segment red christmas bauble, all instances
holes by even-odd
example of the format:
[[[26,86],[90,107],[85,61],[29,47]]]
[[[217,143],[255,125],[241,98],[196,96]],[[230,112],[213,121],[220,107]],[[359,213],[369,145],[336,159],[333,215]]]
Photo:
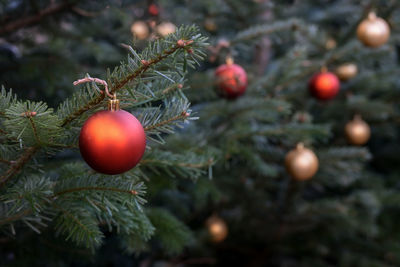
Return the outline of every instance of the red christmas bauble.
[[[98,172],[111,175],[120,174],[129,170],[135,166],[140,160],[144,153],[146,145],[146,138],[144,130],[140,122],[130,113],[122,110],[112,111],[104,110],[93,114],[84,124],[80,132],[79,143],[80,151],[82,156],[89,166]]]
[[[337,76],[334,74],[330,72],[322,72],[314,75],[311,79],[309,83],[309,89],[312,95],[318,99],[321,100],[329,100],[333,98],[338,94],[340,87],[340,82]]]
[[[149,14],[153,16],[157,16],[159,13],[159,9],[157,5],[155,4],[151,4],[148,8],[148,10]]]
[[[244,69],[240,66],[236,64],[223,64],[216,69],[215,73],[217,80],[217,92],[219,95],[228,99],[234,99],[242,95],[246,90],[248,84],[247,75]]]

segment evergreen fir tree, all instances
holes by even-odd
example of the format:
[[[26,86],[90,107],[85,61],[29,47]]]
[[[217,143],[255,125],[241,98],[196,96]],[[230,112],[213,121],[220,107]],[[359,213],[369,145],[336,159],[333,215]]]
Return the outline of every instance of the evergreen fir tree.
[[[170,150],[163,145],[166,137],[196,118],[192,116],[189,102],[184,93],[186,89],[186,73],[203,59],[207,38],[203,37],[196,26],[183,26],[164,38],[157,38],[147,44],[142,43],[135,47],[110,39],[107,44],[104,40],[89,40],[95,36],[88,27],[97,23],[85,17],[92,16],[85,8],[99,8],[95,16],[118,24],[118,15],[123,13],[123,6],[114,6],[110,12],[104,3],[65,1],[23,2],[9,1],[2,4],[3,26],[0,33],[4,35],[4,57],[10,61],[2,80],[5,85],[12,84],[18,86],[16,90],[2,88],[0,96],[1,132],[0,221],[2,236],[2,264],[20,266],[33,264],[54,266],[60,259],[60,254],[70,253],[91,256],[102,245],[106,236],[111,232],[117,233],[121,250],[138,253],[146,247],[150,239],[159,241],[167,253],[176,253],[192,238],[186,226],[169,211],[155,205],[146,205],[146,189],[153,176],[161,176],[166,180],[181,177],[195,179],[204,174],[213,163],[211,154],[198,154],[191,150]],[[104,175],[91,170],[78,156],[78,137],[83,123],[96,112],[107,108],[108,98],[114,95],[120,100],[122,109],[132,112],[140,121],[147,135],[147,150],[139,165],[129,171],[119,175]],[[74,80],[67,80],[68,75],[62,76],[63,68],[69,73],[71,65],[76,68],[82,67],[81,63],[76,64],[77,57],[88,49],[93,50],[100,45],[103,58],[115,64],[115,58],[120,59],[113,52],[123,50],[128,57],[112,70],[103,70],[102,75],[97,74],[99,66],[92,68],[96,77],[84,76],[85,68],[79,69]],[[46,102],[19,98],[15,93],[25,89],[25,83],[29,84],[30,77],[42,80],[27,87],[54,82],[54,89],[61,91],[50,93],[46,87],[24,95],[39,100],[41,92],[49,92],[52,108]],[[45,56],[35,55],[39,60],[35,72],[30,72],[30,54],[40,49]],[[24,43],[31,38],[19,34],[33,32],[33,38],[46,39],[43,45]],[[58,56],[56,67],[46,69],[48,55]],[[22,69],[27,61],[29,67],[8,77],[13,62]],[[63,86],[72,88],[76,92],[59,103],[58,98],[72,89],[62,91]],[[64,11],[72,11],[80,16],[65,14],[59,18],[55,16]],[[105,35],[112,29],[98,29],[96,33]],[[89,38],[88,47],[78,47],[85,39]],[[72,35],[79,40],[64,44]],[[46,82],[45,74],[57,75],[57,81],[54,76]],[[69,60],[64,49],[75,56]],[[80,257],[73,257],[72,262],[79,263]],[[57,27],[66,28],[54,33]],[[69,32],[69,36],[63,36],[64,30]],[[87,57],[96,57],[93,52]],[[79,51],[70,51],[75,47]]]
[[[399,3],[394,1],[252,1],[225,0],[221,1],[160,1],[177,16],[177,22],[190,20],[203,26],[212,37],[208,63],[202,72],[195,72],[191,78],[193,90],[188,94],[201,119],[182,136],[181,147],[196,146],[200,149],[213,147],[219,151],[220,157],[213,171],[213,181],[204,180],[196,185],[202,196],[199,201],[200,193],[187,190],[194,204],[187,219],[191,227],[198,230],[198,243],[188,252],[174,262],[188,263],[203,259],[205,264],[213,263],[219,266],[395,266],[399,265],[397,237],[400,231],[395,222],[399,212],[396,202],[400,193],[396,188],[398,173],[396,154],[398,109],[396,104],[398,97],[397,70],[399,62],[397,49],[399,14]],[[341,82],[340,94],[330,101],[315,100],[310,94],[307,86],[312,76],[325,66],[332,71],[347,62],[357,64],[359,72],[354,78]],[[215,92],[216,78],[213,71],[230,55],[248,72],[249,85],[245,94],[235,100],[221,99]],[[318,173],[310,181],[297,182],[285,171],[284,156],[300,142],[314,150],[320,161]],[[369,11],[374,11],[389,23],[391,30],[390,42],[378,48],[368,48],[357,39],[356,30],[360,22],[367,18]],[[372,136],[367,146],[354,146],[347,142],[344,127],[358,113],[372,127]],[[227,223],[229,232],[226,240],[213,245],[206,233],[206,219],[216,214]]]
[[[3,229],[5,236],[2,252],[9,265],[33,264],[88,264],[82,260],[86,254],[96,266],[208,266],[396,266],[400,264],[397,218],[400,214],[398,182],[398,73],[399,1],[369,0],[296,1],[250,0],[161,0],[157,1],[64,1],[44,1],[39,5],[10,1],[1,7],[4,25],[9,25],[17,15],[31,17],[49,5],[60,4],[63,8],[40,18],[39,26],[26,25],[0,33],[5,36],[2,44],[5,70],[0,76],[6,87],[31,88],[36,94],[21,94],[35,100],[43,98],[57,103],[72,91],[71,81],[81,78],[88,72],[91,76],[105,79],[112,90],[144,66],[142,61],[169,55],[117,92],[125,107],[140,117],[152,145],[138,167],[114,179],[93,173],[64,145],[76,147],[79,130],[86,118],[105,105],[106,97],[89,109],[81,108],[100,97],[101,86],[90,84],[51,112],[42,103],[21,101],[4,89],[1,103],[3,139],[1,147],[4,173],[17,163],[24,166],[1,189]],[[359,74],[341,83],[339,94],[329,101],[318,100],[309,95],[309,80],[324,67],[333,72],[345,63],[357,64]],[[230,57],[246,70],[249,82],[245,94],[229,101],[215,92],[217,80],[213,72]],[[317,174],[307,181],[297,181],[285,170],[285,156],[300,142],[315,152],[320,162]],[[357,25],[373,11],[390,24],[391,35],[387,44],[377,48],[368,48],[357,39]],[[200,31],[210,37],[206,63],[186,78],[187,68],[204,56],[205,39],[197,35],[197,27],[184,27],[163,39],[156,40],[157,28],[163,22],[200,26]],[[371,138],[366,146],[353,146],[345,138],[345,124],[358,114],[371,126]],[[211,239],[206,226],[215,215],[225,221],[228,228],[226,239]],[[150,33],[148,37],[134,42],[134,48],[124,45],[130,37],[130,26],[137,21],[144,22]],[[44,73],[32,72],[34,63],[49,64],[46,58],[36,56],[44,51],[58,60],[53,68],[41,69]],[[190,113],[201,118],[169,136],[176,123],[185,121],[189,106],[186,96],[192,104]],[[112,73],[104,74],[103,70],[121,60],[121,51],[127,50],[131,57]],[[76,216],[88,231],[83,231],[62,209]],[[98,250],[94,257],[81,249],[81,245]],[[92,187],[112,188],[112,192],[80,189]],[[183,95],[180,84],[192,87]],[[51,36],[42,46],[38,37]],[[135,194],[125,194],[114,190],[134,190]],[[70,248],[65,248],[65,238],[73,241]],[[192,42],[181,47],[180,39]],[[59,231],[59,238],[54,238],[54,229]],[[18,66],[18,73],[8,66]],[[154,41],[145,49],[148,39]],[[73,255],[72,261],[62,256]]]

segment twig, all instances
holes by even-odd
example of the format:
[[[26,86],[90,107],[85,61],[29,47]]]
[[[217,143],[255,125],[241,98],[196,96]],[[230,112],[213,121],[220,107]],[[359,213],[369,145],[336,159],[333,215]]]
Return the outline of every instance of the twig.
[[[2,163],[10,165],[12,164],[12,162],[4,159],[0,158],[0,163]]]
[[[28,117],[29,120],[34,134],[34,136],[38,145],[41,143],[40,139],[38,135],[36,126],[32,118],[33,117]]]
[[[30,209],[26,209],[28,210],[25,210],[12,216],[10,216],[2,220],[0,220],[0,225],[3,225],[17,220],[32,213],[32,210]]]
[[[102,10],[98,12],[90,12],[83,9],[79,8],[75,6],[71,7],[72,11],[81,16],[88,17],[95,17],[99,15],[104,11]]]
[[[64,194],[82,191],[88,191],[92,190],[99,191],[110,191],[123,193],[127,193],[132,195],[136,195],[139,193],[135,190],[125,190],[116,188],[98,187],[81,187],[77,188],[73,188],[55,193],[53,196],[53,198]]]
[[[9,179],[20,171],[24,165],[26,163],[29,161],[39,148],[40,147],[35,146],[33,147],[29,147],[14,164],[10,166],[10,167],[6,172],[5,174],[0,177],[0,187],[2,187]]]
[[[158,63],[172,54],[179,49],[183,48],[187,45],[191,44],[191,41],[178,40],[176,45],[160,54],[154,58],[150,60],[146,61],[142,61],[142,65],[133,73],[124,79],[113,86],[110,91],[110,95],[116,92],[126,85],[129,82],[140,76],[149,69],[149,67],[153,65]],[[105,98],[105,94],[101,94],[92,100],[84,106],[67,117],[62,122],[61,126],[64,127],[70,123],[81,115],[88,110],[99,104]],[[182,44],[183,41],[183,46]]]
[[[164,121],[162,121],[156,124],[148,126],[144,128],[145,131],[149,131],[167,124],[172,123],[170,122],[178,120],[188,117],[188,113],[185,111],[181,113],[181,114],[171,118]]]
[[[74,5],[74,3],[70,2],[63,2],[59,4],[53,4],[33,15],[23,18],[22,18],[9,22],[0,28],[0,35],[3,35],[14,31],[18,29],[23,27],[32,25],[37,23],[45,17],[62,11],[66,9],[68,9]]]
[[[147,160],[145,159],[140,162],[140,165],[145,165],[150,163],[154,164],[155,163],[169,165],[176,165],[181,167],[196,168],[203,168],[203,167],[212,165],[214,162],[214,161],[211,157],[208,161],[200,163],[179,163],[175,164],[171,162],[167,161],[157,160],[147,159]]]

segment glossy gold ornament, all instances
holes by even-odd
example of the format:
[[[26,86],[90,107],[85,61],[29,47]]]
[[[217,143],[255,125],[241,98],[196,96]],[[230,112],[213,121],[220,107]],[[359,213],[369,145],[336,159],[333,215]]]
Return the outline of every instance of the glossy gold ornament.
[[[299,143],[296,148],[292,150],[286,155],[285,160],[285,164],[287,172],[296,180],[302,181],[307,180],[313,177],[316,173],[318,169],[319,164],[318,159],[313,151],[309,149],[304,147],[303,143]]]
[[[367,18],[362,21],[358,26],[357,31],[357,36],[360,41],[366,46],[374,48],[378,47],[386,43],[390,36],[390,28],[388,24],[385,20],[381,18],[376,16],[375,12],[370,12]]]
[[[149,36],[149,29],[146,23],[142,21],[138,21],[134,23],[133,23],[131,27],[131,31],[134,36],[140,40],[143,40],[148,38]]]
[[[370,137],[370,128],[368,124],[358,115],[356,115],[353,120],[347,123],[345,127],[345,132],[348,142],[353,145],[359,145],[359,146],[363,145],[367,143]]]
[[[356,76],[358,72],[358,68],[356,64],[352,63],[345,63],[336,68],[335,72],[339,79],[343,81],[346,81]]]
[[[215,19],[211,18],[206,18],[204,21],[204,27],[207,31],[211,32],[215,32],[217,29],[217,25],[215,21]]]
[[[228,233],[228,229],[227,225],[223,219],[216,215],[212,215],[206,222],[207,229],[210,237],[211,241],[217,243],[221,242],[227,237]]]
[[[333,38],[329,38],[326,42],[325,44],[325,48],[328,50],[332,50],[332,49],[336,48],[337,44],[337,43]]]
[[[173,23],[169,22],[164,22],[160,24],[159,24],[156,29],[157,29],[157,33],[162,36],[167,36],[167,35],[175,32],[176,31],[176,27]]]

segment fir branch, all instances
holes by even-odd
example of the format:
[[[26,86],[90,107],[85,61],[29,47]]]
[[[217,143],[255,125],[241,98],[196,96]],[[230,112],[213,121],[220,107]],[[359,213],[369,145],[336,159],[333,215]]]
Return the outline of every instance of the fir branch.
[[[178,89],[182,89],[183,87],[183,85],[181,84],[174,84],[170,86],[163,90],[162,93],[164,95],[166,95]]]
[[[85,112],[91,109],[96,106],[104,100],[105,96],[105,94],[100,94],[100,95],[90,101],[84,106],[77,110],[73,113],[67,117],[62,121],[61,127],[64,127],[77,118]]]
[[[0,158],[0,162],[3,163],[10,165],[12,164],[12,162],[4,159]]]
[[[40,144],[41,142],[37,132],[37,128],[32,118],[32,116],[29,116],[28,118],[30,122],[33,132],[34,136],[36,140],[37,144]]]
[[[54,202],[53,201],[53,206],[63,214],[58,217],[57,226],[58,224],[58,233],[63,233],[68,232],[66,239],[67,240],[71,239],[79,244],[85,244],[89,248],[94,248],[101,244],[103,236],[103,234],[100,229],[94,218],[91,213],[79,211],[81,213],[74,214]]]
[[[9,179],[20,171],[23,167],[33,156],[39,149],[39,147],[38,146],[34,146],[26,149],[25,151],[15,163],[11,165],[11,167],[7,170],[5,174],[0,177],[0,187],[2,187]]]
[[[129,75],[122,80],[118,82],[110,88],[110,93],[112,94],[118,91],[128,83],[136,78],[141,76],[144,73],[152,66],[160,62],[168,57],[180,49],[184,49],[184,48],[189,45],[194,41],[190,40],[188,41],[180,39],[176,43],[176,44],[169,49],[157,55],[153,58],[149,60],[142,60],[142,65],[136,69],[133,73]],[[106,94],[101,94],[79,109],[72,114],[66,117],[62,122],[61,126],[63,127],[67,125],[84,113],[97,105],[104,100]]]
[[[185,111],[184,110],[181,114],[170,118],[163,121],[161,121],[153,125],[150,125],[144,128],[145,131],[150,131],[156,128],[158,128],[171,123],[172,122],[180,120],[187,118],[190,114],[189,114]]]
[[[8,224],[18,220],[22,218],[31,214],[32,212],[32,210],[30,209],[26,209],[28,210],[25,210],[12,216],[8,216],[8,217],[2,220],[0,220],[0,225]]]
[[[141,165],[150,165],[154,164],[171,165],[175,164],[180,167],[192,168],[199,169],[206,167],[210,167],[209,166],[214,164],[214,161],[211,157],[209,160],[204,162],[198,163],[187,163],[183,162],[177,163],[164,160],[149,159],[145,159],[140,162]]]
[[[62,3],[56,4],[52,4],[49,6],[41,10],[35,14],[24,18],[20,18],[16,20],[8,22],[7,24],[3,25],[0,29],[0,35],[3,35],[14,31],[24,27],[32,25],[38,23],[44,18],[53,14],[61,12],[68,9],[72,7],[75,3],[67,1],[63,1]]]
[[[82,191],[88,191],[92,190],[99,191],[109,191],[114,192],[127,193],[132,195],[136,195],[139,193],[135,190],[125,190],[117,188],[101,187],[82,187],[78,188],[73,188],[55,193],[53,196],[53,198],[55,198],[61,195],[71,193]]]
[[[234,39],[230,41],[230,45],[231,45],[256,38],[258,38],[263,35],[267,35],[272,33],[281,31],[287,29],[292,29],[294,30],[301,29],[303,26],[300,20],[296,19],[291,19],[288,21],[278,21],[271,24],[260,25],[253,27],[251,27],[248,29],[238,33]]]

